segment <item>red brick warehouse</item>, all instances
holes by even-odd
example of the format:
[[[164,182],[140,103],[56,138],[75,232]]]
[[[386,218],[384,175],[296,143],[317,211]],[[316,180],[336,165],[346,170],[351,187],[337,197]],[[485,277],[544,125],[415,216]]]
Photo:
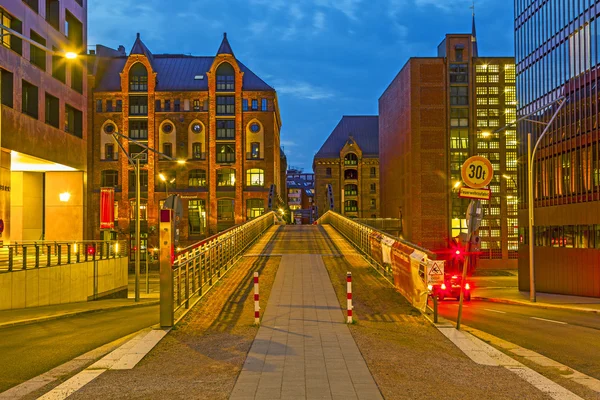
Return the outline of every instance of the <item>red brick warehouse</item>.
[[[177,54],[152,54],[138,36],[128,56],[122,46],[117,50],[98,45],[90,64],[89,87],[89,113],[90,139],[88,148],[89,170],[89,237],[99,238],[99,193],[101,187],[115,187],[115,230],[110,234],[121,239],[134,238],[135,211],[135,175],[132,167],[110,134],[116,131],[174,158],[186,161],[183,165],[149,152],[143,164],[140,176],[142,225],[142,248],[158,245],[156,231],[158,211],[167,194],[179,193],[183,204],[183,218],[180,228],[180,242],[182,246],[262,214],[268,207],[269,188],[274,183],[279,199],[285,194],[285,181],[282,182],[280,135],[281,122],[276,91],[236,59],[225,34],[216,56],[192,56]],[[123,141],[125,149],[132,154],[144,152],[141,146]]]

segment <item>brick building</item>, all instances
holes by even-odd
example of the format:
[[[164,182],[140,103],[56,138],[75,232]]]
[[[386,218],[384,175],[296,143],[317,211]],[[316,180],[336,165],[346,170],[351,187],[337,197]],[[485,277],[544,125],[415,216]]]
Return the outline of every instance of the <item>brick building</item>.
[[[85,175],[87,167],[86,150],[86,117],[87,113],[85,67],[81,60],[66,60],[65,52],[85,52],[87,41],[87,0],[0,0],[0,35],[1,116],[0,189],[0,219],[4,224],[4,232],[0,233],[0,240],[5,242],[31,240],[80,240],[84,238],[85,222]]]
[[[291,169],[287,171],[287,203],[297,223],[310,224],[314,221],[315,216],[314,209],[314,183],[315,175],[312,173],[305,173],[298,169]]]
[[[490,185],[492,196],[491,201],[483,201],[485,216],[480,229],[481,247],[479,266],[486,267],[516,268],[518,240],[516,181],[516,130],[510,129],[501,134],[491,134],[494,130],[514,121],[516,117],[515,76],[514,57],[479,57],[474,24],[472,34],[448,34],[438,48],[438,57],[411,58],[380,97],[379,106],[382,217],[402,218],[403,238],[444,255],[450,255],[451,239],[467,231],[465,214],[469,201],[458,197],[458,188],[461,184],[461,166],[469,156],[478,155],[488,158],[493,165],[495,175]]]
[[[315,175],[315,200],[319,217],[331,208],[328,193],[328,185],[331,185],[334,211],[352,218],[380,218],[379,173],[379,151],[378,116],[344,116],[314,157],[313,168]]]
[[[109,133],[116,131],[178,160],[173,162],[150,151],[144,158],[141,176],[142,247],[155,246],[158,209],[169,192],[180,194],[183,205],[183,219],[180,228],[180,242],[182,246],[262,214],[267,210],[270,189],[273,184],[276,196],[282,196],[281,164],[285,159],[280,150],[280,131],[281,123],[276,91],[236,59],[225,34],[216,56],[205,57],[170,54],[152,54],[138,35],[130,52],[126,55],[123,47],[115,50],[101,46],[97,47],[89,77],[90,130],[89,161],[90,176],[89,193],[90,237],[99,237],[99,192],[101,187],[115,187],[116,229],[112,236],[133,238],[135,218],[135,175],[132,167]],[[134,143],[122,141],[124,148],[132,154],[143,153],[145,149]]]

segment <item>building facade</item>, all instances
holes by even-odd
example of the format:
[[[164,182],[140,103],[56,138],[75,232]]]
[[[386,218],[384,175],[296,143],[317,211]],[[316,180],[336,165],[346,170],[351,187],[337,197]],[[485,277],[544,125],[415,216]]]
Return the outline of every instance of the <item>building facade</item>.
[[[316,216],[314,204],[314,195],[315,175],[312,173],[306,173],[297,169],[291,169],[287,171],[287,203],[289,208],[293,215],[293,220],[298,224],[312,224]]]
[[[285,159],[280,150],[280,118],[276,92],[236,58],[225,34],[216,56],[202,57],[171,54],[152,54],[138,36],[128,56],[122,47],[116,51],[98,45],[90,74],[90,124],[91,139],[89,148],[90,176],[90,236],[99,236],[100,188],[115,187],[115,229],[111,234],[120,238],[134,237],[135,209],[135,172],[111,133],[118,132],[131,140],[120,140],[124,150],[142,160],[140,179],[142,219],[142,248],[157,246],[156,231],[158,212],[168,194],[178,194],[182,200],[183,216],[180,227],[180,246],[184,246],[260,215],[268,209],[269,196],[282,196],[281,164]],[[173,161],[152,151],[146,151],[139,143],[177,160]]]
[[[516,0],[515,5],[515,21],[517,76],[518,116],[524,116],[561,98],[568,100],[547,133],[541,140],[533,163],[534,231],[534,254],[536,289],[543,292],[600,297],[600,216],[598,212],[600,197],[600,131],[598,127],[598,66],[600,62],[600,41],[598,37],[600,30],[600,1],[571,2],[566,0],[546,1]],[[527,162],[527,133],[531,133],[533,144],[537,141],[545,126],[538,123],[523,121],[518,125],[519,139],[519,223],[526,228],[528,219]],[[529,290],[529,255],[527,230],[522,228],[519,252],[519,290]],[[529,118],[547,123],[557,108],[555,104]]]
[[[86,93],[86,65],[81,59],[67,61],[65,52],[85,53],[87,43],[87,0],[0,0],[0,73],[1,77],[0,170],[0,219],[5,227],[0,237],[3,242],[31,240],[80,240],[84,238],[85,224],[85,176],[87,168],[86,133],[87,98]],[[22,39],[19,34],[29,39]]]
[[[313,168],[315,175],[315,199],[318,215],[322,215],[333,207],[334,211],[351,218],[376,218],[380,217],[379,174],[379,147],[378,116],[344,116],[314,157]],[[330,185],[332,193],[327,193]]]
[[[492,200],[482,202],[486,211],[479,232],[481,240],[478,265],[482,267],[516,268],[518,232],[516,203],[516,133],[513,128],[507,135],[493,134],[494,130],[515,120],[516,110],[514,57],[479,57],[474,24],[472,34],[448,34],[438,47],[438,57],[424,58],[411,58],[391,83],[379,100],[379,107],[382,214],[384,218],[400,218],[405,239],[436,252],[442,257],[451,258],[453,239],[467,232],[466,211],[470,200],[458,198],[458,191],[462,183],[461,166],[470,156],[480,155],[490,159],[495,175],[490,185]]]

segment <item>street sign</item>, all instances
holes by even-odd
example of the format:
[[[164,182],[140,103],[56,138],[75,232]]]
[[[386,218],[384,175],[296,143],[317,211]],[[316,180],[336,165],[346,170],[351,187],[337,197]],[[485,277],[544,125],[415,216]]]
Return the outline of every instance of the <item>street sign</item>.
[[[477,231],[481,223],[483,216],[483,210],[481,206],[481,202],[478,200],[472,200],[467,208],[466,219],[469,237],[473,232]]]
[[[491,196],[491,191],[488,189],[472,189],[474,188],[461,187],[459,191],[459,198],[475,199],[486,200],[490,200]]]
[[[428,260],[427,271],[428,269],[427,276],[427,284],[436,285],[444,283],[444,267],[445,261],[438,261]]]
[[[493,177],[493,167],[489,160],[480,156],[473,156],[466,160],[461,169],[461,175],[464,182],[468,187],[475,189],[480,189],[488,185],[491,181]]]

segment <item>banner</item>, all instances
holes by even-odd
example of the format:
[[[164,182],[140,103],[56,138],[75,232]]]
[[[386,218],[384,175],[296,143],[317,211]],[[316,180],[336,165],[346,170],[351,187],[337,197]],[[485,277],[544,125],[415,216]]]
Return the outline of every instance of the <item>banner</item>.
[[[400,242],[395,242],[392,247],[391,252],[391,258],[394,281],[395,286],[404,297],[417,309],[424,311],[426,307],[428,290],[426,282],[427,266],[427,258],[426,254],[407,245]]]
[[[114,229],[114,188],[101,188],[100,203],[100,230],[110,230]]]

